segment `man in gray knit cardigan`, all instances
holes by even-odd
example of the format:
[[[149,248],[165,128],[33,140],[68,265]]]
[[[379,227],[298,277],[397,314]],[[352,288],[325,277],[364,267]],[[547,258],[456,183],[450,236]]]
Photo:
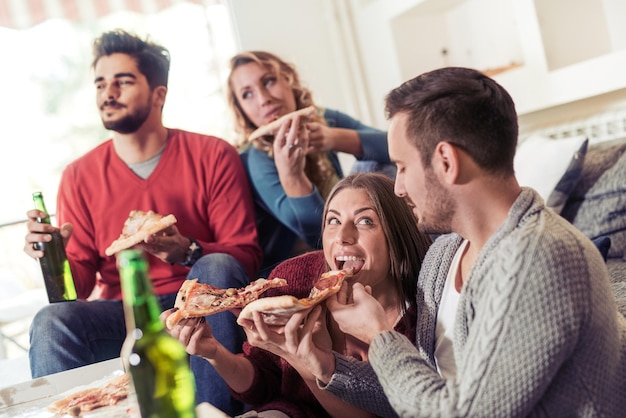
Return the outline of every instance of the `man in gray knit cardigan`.
[[[427,252],[418,281],[418,325],[416,341],[409,341],[389,324],[381,307],[359,283],[352,287],[353,303],[341,304],[342,296],[330,298],[327,305],[342,330],[370,344],[367,364],[329,351],[310,350],[318,356],[320,367],[314,371],[320,386],[342,398],[383,416],[432,417],[512,417],[523,416],[578,417],[626,417],[626,320],[617,312],[603,259],[593,243],[549,208],[534,190],[519,186],[512,167],[518,136],[517,116],[511,96],[495,81],[472,69],[444,68],[411,79],[389,93],[385,105],[390,120],[388,152],[397,166],[396,193],[407,198],[425,231],[442,235]]]

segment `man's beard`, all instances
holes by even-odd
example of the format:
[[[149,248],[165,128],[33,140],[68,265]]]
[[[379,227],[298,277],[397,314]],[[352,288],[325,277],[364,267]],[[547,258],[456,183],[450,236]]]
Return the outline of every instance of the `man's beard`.
[[[425,210],[422,217],[419,220],[419,224],[425,232],[432,234],[445,234],[451,232],[451,227],[452,219],[456,211],[457,205],[448,192],[434,176],[432,169],[425,169],[426,193],[423,199]]]
[[[107,130],[111,130],[123,134],[128,134],[136,132],[143,124],[147,119],[149,115],[151,107],[150,101],[145,107],[140,108],[135,112],[115,121],[103,121],[103,125]]]

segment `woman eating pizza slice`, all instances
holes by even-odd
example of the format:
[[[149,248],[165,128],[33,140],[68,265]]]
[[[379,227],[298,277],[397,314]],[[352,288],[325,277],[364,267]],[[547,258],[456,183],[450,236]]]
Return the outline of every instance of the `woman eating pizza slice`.
[[[324,208],[322,231],[323,251],[316,251],[287,260],[275,268],[268,278],[279,277],[286,279],[287,286],[270,289],[265,296],[289,295],[299,298],[306,298],[322,273],[330,271],[348,271],[352,274],[344,276],[340,295],[348,301],[351,286],[357,282],[369,287],[372,294],[385,308],[389,323],[412,340],[415,334],[416,316],[415,296],[417,276],[424,256],[431,242],[430,238],[418,230],[416,218],[408,204],[394,194],[393,181],[384,175],[372,173],[350,175],[337,183],[330,193]],[[224,348],[212,335],[209,325],[200,319],[184,319],[169,331],[185,345],[188,353],[205,358],[226,381],[235,397],[252,407],[260,416],[285,417],[371,416],[371,414],[345,402],[319,389],[311,370],[320,365],[310,364],[310,357],[298,355],[302,346],[327,352],[336,351],[352,358],[356,362],[367,362],[367,347],[354,338],[342,332],[327,312],[323,301],[310,309],[295,311],[285,325],[272,326],[265,323],[261,312],[254,312],[251,319],[239,319],[247,335],[243,354],[235,355]],[[165,321],[172,312],[167,310],[161,317]]]
[[[338,154],[351,155],[356,159],[350,172],[377,171],[395,177],[395,168],[388,156],[387,132],[367,125],[343,112],[316,104],[313,93],[301,80],[299,72],[294,65],[267,51],[245,51],[232,56],[226,89],[237,135],[236,143],[250,183],[255,204],[259,240],[264,255],[261,273],[263,277],[281,261],[307,251],[320,248],[320,225],[323,206],[330,190],[345,175]]]

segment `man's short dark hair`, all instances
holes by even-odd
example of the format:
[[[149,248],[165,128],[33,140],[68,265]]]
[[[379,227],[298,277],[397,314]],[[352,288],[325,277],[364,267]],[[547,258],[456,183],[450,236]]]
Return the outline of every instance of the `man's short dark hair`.
[[[389,119],[400,112],[408,115],[407,135],[421,153],[424,166],[429,168],[432,155],[438,143],[443,141],[451,143],[468,153],[480,167],[490,172],[506,175],[513,174],[513,161],[517,145],[518,131],[517,116],[513,100],[506,90],[492,79],[473,69],[457,67],[447,67],[428,72],[405,82],[390,92],[386,98],[386,114]]]
[[[93,48],[94,60],[92,64],[94,68],[101,57],[117,53],[127,54],[135,59],[138,69],[146,78],[151,89],[161,86],[167,87],[170,63],[170,55],[167,49],[148,40],[144,40],[121,29],[106,32],[94,41]]]

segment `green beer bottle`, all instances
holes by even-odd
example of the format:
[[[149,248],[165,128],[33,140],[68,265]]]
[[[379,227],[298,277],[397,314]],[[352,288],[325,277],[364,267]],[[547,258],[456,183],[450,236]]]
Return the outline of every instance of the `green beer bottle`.
[[[44,255],[39,261],[49,302],[52,303],[76,300],[77,295],[69,263],[66,254],[62,237],[58,231],[51,233],[52,240],[48,242],[39,242],[35,244],[35,249],[43,251]],[[37,218],[38,222],[49,224],[51,223],[41,192],[33,192],[33,199],[36,208],[46,213],[45,218]]]
[[[182,344],[166,332],[159,318],[161,310],[152,288],[151,282],[148,277],[148,265],[140,250],[125,250],[118,254],[117,264],[120,274],[124,309],[127,328],[127,336],[123,346],[121,355],[127,370],[131,375],[138,401],[142,418],[167,417],[195,417],[195,379],[189,367],[188,356]]]

